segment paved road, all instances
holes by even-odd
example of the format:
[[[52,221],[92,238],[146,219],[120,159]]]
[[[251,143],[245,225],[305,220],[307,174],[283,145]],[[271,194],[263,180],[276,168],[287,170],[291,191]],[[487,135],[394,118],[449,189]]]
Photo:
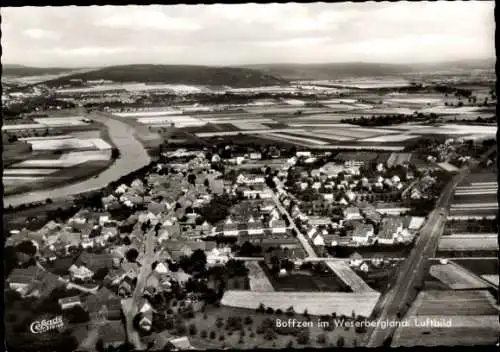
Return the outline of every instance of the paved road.
[[[430,258],[434,257],[438,244],[439,238],[443,232],[447,220],[448,208],[456,187],[469,173],[469,167],[465,166],[460,171],[445,187],[440,196],[436,202],[435,210],[431,212],[425,224],[420,231],[420,234],[412,251],[407,261],[403,264],[396,282],[383,299],[381,303],[382,311],[378,318],[381,321],[394,321],[399,320],[398,314],[401,314],[406,304],[409,304],[420,282],[423,277],[426,264]],[[396,327],[387,327],[384,329],[380,326],[369,330],[364,343],[368,347],[380,347],[393,333]],[[488,152],[484,154],[483,159],[489,155],[495,148],[491,148]],[[475,167],[478,163],[470,165],[471,168]]]
[[[149,164],[151,160],[147,152],[141,143],[136,139],[134,128],[121,121],[107,117],[93,115],[91,118],[106,125],[111,139],[113,143],[120,151],[120,158],[116,159],[111,166],[96,177],[72,184],[64,185],[58,188],[35,191],[4,197],[4,206],[8,207],[9,205],[16,206],[29,203],[44,201],[48,198],[54,199],[66,197],[106,187],[109,183],[117,180],[122,176],[141,168]]]
[[[293,228],[296,232],[297,233],[297,237],[301,243],[308,256],[314,258],[318,257],[318,256],[307,239],[301,232],[296,225],[289,213],[283,206],[277,196],[273,193],[272,198],[274,201],[280,212],[285,215],[288,219],[290,224],[289,226]]]

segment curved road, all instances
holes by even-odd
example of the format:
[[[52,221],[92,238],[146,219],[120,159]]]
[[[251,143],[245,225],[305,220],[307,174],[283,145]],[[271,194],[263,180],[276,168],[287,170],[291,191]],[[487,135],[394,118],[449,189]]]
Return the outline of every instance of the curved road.
[[[116,119],[95,115],[91,118],[106,125],[111,139],[115,147],[119,149],[120,153],[120,158],[116,159],[112,165],[96,177],[93,177],[83,181],[53,189],[48,189],[30,192],[4,197],[3,201],[5,207],[43,201],[48,198],[55,199],[75,195],[89,191],[100,189],[107,186],[111,182],[115,181],[124,175],[128,174],[149,164],[151,160],[147,152],[141,143],[136,139],[134,129],[125,123]]]

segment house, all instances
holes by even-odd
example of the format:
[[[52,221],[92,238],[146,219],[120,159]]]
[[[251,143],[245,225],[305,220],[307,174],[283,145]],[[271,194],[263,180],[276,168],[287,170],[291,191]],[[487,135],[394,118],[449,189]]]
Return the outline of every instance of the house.
[[[36,281],[31,284],[28,289],[28,296],[33,297],[39,298],[44,298],[48,297],[53,290],[64,285],[59,276],[46,271],[42,271]]]
[[[184,256],[191,256],[194,251],[199,250],[205,251],[209,251],[216,247],[216,243],[211,241],[167,241],[163,243],[164,247],[171,255],[173,260],[178,261]]]
[[[121,297],[129,297],[132,293],[134,289],[136,284],[136,280],[129,278],[131,277],[126,276],[122,281],[119,286],[118,291],[118,295]]]
[[[251,160],[261,160],[262,158],[262,154],[259,152],[253,152],[252,154],[251,152],[249,156]]]
[[[122,280],[126,277],[126,272],[122,269],[118,269],[116,270],[110,271],[103,280],[105,285],[111,286],[115,286],[120,284]]]
[[[350,266],[359,267],[363,262],[363,257],[357,252],[355,252],[349,256],[349,258]]]
[[[354,229],[352,236],[352,240],[358,244],[361,245],[367,245],[372,237],[374,236],[374,229],[373,225],[369,224],[358,224]]]
[[[324,200],[331,201],[335,200],[334,199],[334,197],[333,193],[324,193],[323,196]]]
[[[353,202],[356,198],[356,194],[350,190],[348,190],[345,194],[345,195],[350,202]]]
[[[99,336],[103,344],[104,350],[108,350],[115,349],[119,347],[125,343],[127,339],[124,326],[121,321],[112,321],[102,325],[99,329]]]
[[[7,280],[9,284],[9,288],[18,292],[23,296],[27,294],[29,290],[30,286],[37,278],[41,274],[41,269],[36,266],[31,266],[27,268],[16,268],[12,271]]]
[[[82,306],[82,303],[79,296],[71,296],[73,297],[62,298],[58,300],[58,302],[62,310],[65,310],[70,309],[77,306]]]
[[[383,244],[387,244],[389,245],[394,243],[397,236],[401,233],[403,229],[402,224],[402,220],[399,218],[384,218],[381,224],[381,228],[377,237],[378,239],[378,243]]]
[[[288,228],[285,221],[283,220],[275,220],[270,222],[270,226],[273,234],[284,234],[287,232],[287,228]]]
[[[296,157],[305,157],[307,158],[312,156],[312,153],[309,151],[297,151],[296,153]]]
[[[90,314],[91,318],[97,318],[97,317],[108,320],[117,320],[121,319],[121,301],[113,292],[106,288],[102,287],[94,294],[88,296],[85,305],[86,311]]]
[[[94,272],[83,265],[78,266],[74,264],[69,268],[69,272],[72,280],[77,280],[86,281],[92,279]]]
[[[93,253],[83,252],[78,258],[75,263],[79,265],[84,265],[92,271],[96,272],[100,269],[110,269],[114,266],[113,259],[113,255],[106,253]]]
[[[262,221],[258,220],[259,221],[254,221],[250,222],[250,220],[247,224],[247,231],[249,235],[259,235],[264,233],[263,226],[264,228]]]
[[[167,345],[168,350],[175,351],[193,350],[195,349],[191,344],[188,338],[189,337],[184,336],[184,337],[175,338],[170,340]]]
[[[361,219],[362,217],[360,213],[360,211],[358,207],[346,207],[348,208],[344,209],[344,215],[346,220],[348,220]]]
[[[313,240],[313,244],[316,246],[325,246],[325,242],[323,236],[320,234],[318,234]]]
[[[237,224],[230,222],[232,223],[225,223],[223,226],[223,232],[224,236],[236,236],[239,234],[238,225],[239,224]]]
[[[169,271],[168,266],[163,263],[158,263],[155,268],[154,271],[158,273],[159,274],[167,274]]]
[[[216,248],[215,247],[212,251],[206,252],[207,258],[207,265],[211,266],[220,265],[224,265],[229,261],[230,257],[230,250],[229,248],[229,252],[227,251]]]
[[[363,262],[359,267],[360,270],[364,272],[368,272],[369,271],[369,267],[367,263],[365,262]]]
[[[421,228],[425,221],[425,218],[423,217],[411,217],[411,219],[408,228],[410,230],[418,230]]]

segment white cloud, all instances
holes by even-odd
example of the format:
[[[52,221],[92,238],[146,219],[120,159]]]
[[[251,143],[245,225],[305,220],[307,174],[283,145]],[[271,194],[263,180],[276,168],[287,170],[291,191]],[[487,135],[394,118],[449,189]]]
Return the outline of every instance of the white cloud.
[[[192,31],[201,29],[201,26],[193,20],[187,18],[173,17],[152,9],[142,8],[134,11],[121,12],[94,23],[98,26],[102,26],[112,28],[126,28],[168,30],[181,30]]]
[[[42,29],[38,28],[28,28],[30,29],[26,29],[23,33],[27,36],[33,39],[54,39],[59,37],[59,35],[55,32]]]

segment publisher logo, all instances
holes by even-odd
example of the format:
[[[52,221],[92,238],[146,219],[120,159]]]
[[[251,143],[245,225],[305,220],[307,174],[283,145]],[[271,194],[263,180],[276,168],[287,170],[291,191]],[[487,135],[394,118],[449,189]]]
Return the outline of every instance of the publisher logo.
[[[63,316],[58,316],[54,318],[49,320],[44,319],[40,321],[34,321],[30,326],[30,331],[34,334],[38,334],[47,332],[51,330],[59,329],[64,327],[64,323],[62,317]]]

